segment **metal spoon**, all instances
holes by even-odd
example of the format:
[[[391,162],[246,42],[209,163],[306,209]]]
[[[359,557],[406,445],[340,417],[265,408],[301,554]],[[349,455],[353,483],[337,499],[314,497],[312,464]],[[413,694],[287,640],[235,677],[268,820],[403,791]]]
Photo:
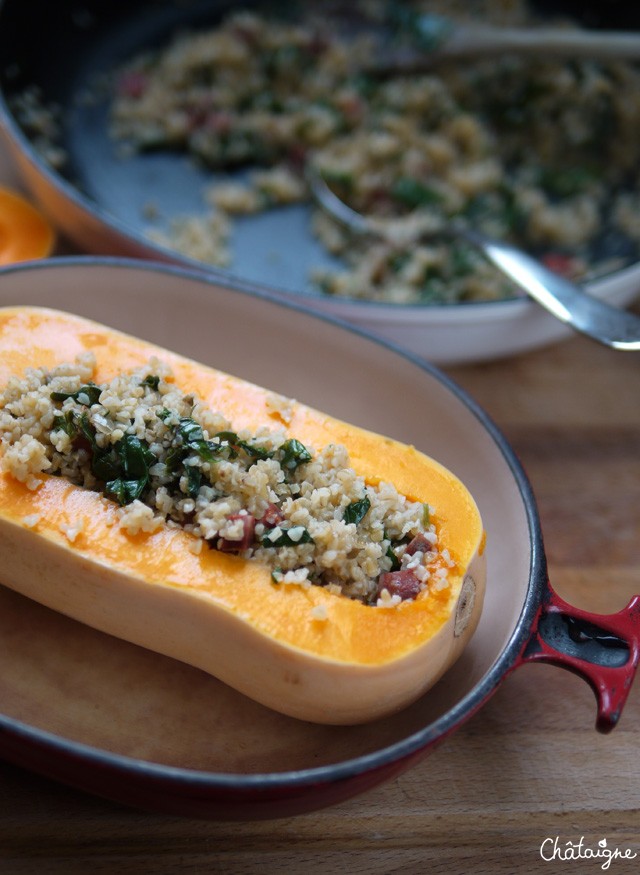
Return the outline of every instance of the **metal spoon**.
[[[453,221],[441,226],[431,228],[365,216],[352,209],[334,194],[317,170],[307,169],[307,178],[315,201],[335,219],[353,232],[410,244],[426,236],[433,235],[462,239],[477,248],[500,270],[553,315],[577,331],[609,347],[620,350],[640,350],[640,317],[605,303],[589,295],[577,285],[563,278],[517,248]]]
[[[366,71],[372,74],[384,76],[428,71],[436,64],[443,61],[473,57],[496,57],[509,53],[532,56],[538,59],[555,57],[600,60],[640,60],[640,33],[628,31],[589,30],[581,28],[544,27],[510,28],[460,23],[448,17],[430,13],[414,15],[409,30],[410,44],[401,48],[390,47],[376,57]]]

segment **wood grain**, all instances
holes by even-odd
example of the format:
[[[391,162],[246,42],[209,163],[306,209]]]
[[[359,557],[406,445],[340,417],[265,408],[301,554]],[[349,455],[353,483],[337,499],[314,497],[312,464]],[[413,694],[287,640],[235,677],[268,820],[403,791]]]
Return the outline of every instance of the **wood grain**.
[[[546,862],[539,853],[546,837],[596,848],[599,841],[639,855],[635,860],[612,860],[609,872],[638,872],[640,848],[640,689],[636,683],[619,726],[609,737],[594,732],[595,704],[590,688],[572,675],[548,666],[530,665],[510,676],[482,711],[424,761],[394,781],[346,804],[298,818],[239,824],[211,823],[139,812],[81,794],[5,764],[0,766],[0,873],[182,873],[401,873],[509,873],[598,872],[601,864],[593,860]],[[517,359],[450,370],[451,376],[480,402],[506,434],[526,467],[539,503],[552,582],[563,598],[592,611],[618,611],[640,587],[640,356],[607,351],[579,337]]]

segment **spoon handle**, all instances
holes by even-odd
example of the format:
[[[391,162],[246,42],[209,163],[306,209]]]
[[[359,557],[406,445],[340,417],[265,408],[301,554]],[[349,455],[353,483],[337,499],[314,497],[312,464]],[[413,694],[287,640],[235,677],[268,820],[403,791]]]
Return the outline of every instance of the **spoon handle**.
[[[480,249],[487,258],[554,316],[578,331],[607,346],[620,350],[640,351],[640,318],[629,312],[616,308],[587,294],[577,285],[563,278],[532,257],[510,245],[490,238],[472,229],[456,226],[454,233]]]
[[[547,28],[461,28],[456,34],[455,30],[448,48],[452,52],[466,53],[481,52],[488,54],[511,52],[525,54],[534,54],[539,57],[558,56],[569,58],[611,59],[616,60],[636,60],[640,58],[640,34],[630,31],[598,31],[577,29]]]
[[[566,28],[505,28],[486,26],[462,26],[444,17],[428,14],[421,16],[422,27],[429,37],[421,47],[392,50],[381,56],[372,63],[370,72],[380,75],[419,73],[430,69],[438,62],[468,57],[497,56],[507,53],[532,56],[542,59],[552,57],[600,60],[640,60],[640,33],[629,31],[593,30]]]

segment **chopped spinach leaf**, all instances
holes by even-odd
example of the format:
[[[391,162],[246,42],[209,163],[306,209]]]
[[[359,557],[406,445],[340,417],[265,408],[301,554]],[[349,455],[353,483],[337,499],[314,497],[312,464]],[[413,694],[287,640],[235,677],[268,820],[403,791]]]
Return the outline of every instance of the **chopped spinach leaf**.
[[[156,461],[156,457],[149,449],[148,445],[134,435],[127,434],[116,444],[116,448],[121,461],[122,469],[124,476],[129,479],[138,479],[143,478],[148,479],[148,473],[149,465]]]
[[[204,440],[193,441],[188,444],[188,449],[195,452],[203,461],[208,462],[214,461],[215,455],[219,452],[219,448],[214,442]]]
[[[539,172],[539,184],[553,196],[561,198],[574,196],[586,190],[596,179],[595,174],[587,168],[578,166],[561,168],[541,168]]]
[[[287,546],[296,546],[307,543],[314,543],[313,539],[307,529],[301,526],[295,526],[287,530],[280,530],[280,534],[275,540],[270,537],[270,533],[264,536],[261,542],[262,546],[276,548]]]
[[[240,449],[254,459],[268,459],[273,457],[273,453],[265,448],[260,446],[251,444],[247,441],[241,440],[235,432],[227,431],[216,433],[215,437],[227,443],[235,455],[230,456],[233,459]]]
[[[108,482],[117,479],[121,470],[119,458],[115,450],[111,449],[107,451],[99,451],[94,450],[92,461],[92,473],[99,479]]]
[[[180,419],[175,431],[182,443],[182,447],[173,448],[168,455],[172,457],[172,465],[183,459],[188,452],[194,452],[204,461],[210,462],[214,460],[215,455],[219,450],[216,444],[210,441],[205,440],[202,427],[192,419],[185,417]]]
[[[168,473],[174,473],[188,453],[188,448],[182,447],[173,447],[168,451],[164,461],[165,467]]]
[[[89,442],[94,451],[97,449],[97,445],[95,435],[95,431],[86,412],[80,415],[75,417],[74,421],[78,430]]]
[[[202,483],[202,472],[200,468],[196,466],[185,465],[184,467],[187,478],[187,489],[188,495],[192,498],[196,498]]]
[[[282,456],[280,461],[281,467],[291,471],[295,470],[301,464],[311,461],[312,457],[310,452],[301,442],[294,438],[291,438],[284,442],[281,448]]]
[[[230,459],[236,458],[240,449],[244,447],[244,442],[241,441],[236,433],[232,431],[222,431],[217,433],[214,437],[221,441],[221,445],[217,451],[224,450]]]
[[[124,506],[131,503],[135,500],[140,498],[146,485],[146,480],[137,479],[129,480],[120,477],[106,483],[105,489],[106,493],[114,495],[120,505]]]
[[[55,401],[64,401],[71,398],[77,402],[86,406],[90,406],[98,402],[99,397],[102,391],[100,387],[91,382],[84,385],[78,390],[74,392],[52,392],[50,398]]]
[[[105,492],[114,496],[121,505],[129,504],[142,495],[149,482],[149,466],[155,462],[156,458],[145,442],[134,435],[126,435],[113,446],[106,449],[98,447],[95,441],[95,436],[92,437],[93,456],[92,461],[92,471],[97,478],[105,482]]]
[[[239,445],[249,456],[255,459],[269,459],[273,457],[274,453],[264,447],[253,445],[243,441]]]
[[[76,425],[75,418],[73,411],[68,411],[63,415],[54,416],[53,426],[52,431],[58,430],[62,430],[72,439],[78,435],[78,430]]]
[[[400,561],[391,544],[390,544],[387,550],[385,555],[391,560],[391,571],[395,571],[400,569],[401,565]]]
[[[440,204],[442,200],[441,194],[431,187],[425,185],[418,180],[410,177],[399,177],[392,187],[391,192],[392,196],[403,204],[411,208],[416,208],[422,206],[435,206]]]
[[[187,417],[181,417],[175,431],[184,444],[188,445],[199,441],[203,441],[204,439],[202,428],[199,424],[192,419]]]
[[[345,509],[343,516],[343,520],[347,523],[359,524],[367,513],[371,506],[371,502],[367,494],[361,499],[350,503]]]

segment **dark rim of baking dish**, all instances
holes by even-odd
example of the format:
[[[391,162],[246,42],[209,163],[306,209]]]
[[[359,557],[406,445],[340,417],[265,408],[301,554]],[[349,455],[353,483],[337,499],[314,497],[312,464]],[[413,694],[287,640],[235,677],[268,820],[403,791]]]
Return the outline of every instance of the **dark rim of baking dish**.
[[[540,522],[531,485],[514,451],[491,418],[468,394],[439,369],[392,343],[380,339],[337,318],[309,312],[305,307],[275,299],[262,291],[245,288],[239,283],[226,283],[227,288],[285,309],[293,310],[313,320],[317,319],[379,345],[404,358],[436,379],[472,413],[500,450],[519,489],[526,513],[531,551],[528,587],[520,615],[509,640],[485,676],[454,706],[430,724],[402,739],[373,752],[335,763],[320,766],[273,773],[221,773],[164,765],[110,752],[79,742],[72,741],[0,714],[0,730],[22,740],[43,745],[51,750],[81,758],[88,763],[151,779],[168,780],[177,786],[242,790],[283,788],[341,781],[388,766],[418,753],[453,731],[482,706],[516,662],[530,635],[532,625],[546,586],[546,566]],[[71,266],[121,268],[168,274],[176,278],[214,285],[216,279],[182,267],[108,256],[72,256],[26,263],[0,268],[0,277],[25,271],[54,270]]]

